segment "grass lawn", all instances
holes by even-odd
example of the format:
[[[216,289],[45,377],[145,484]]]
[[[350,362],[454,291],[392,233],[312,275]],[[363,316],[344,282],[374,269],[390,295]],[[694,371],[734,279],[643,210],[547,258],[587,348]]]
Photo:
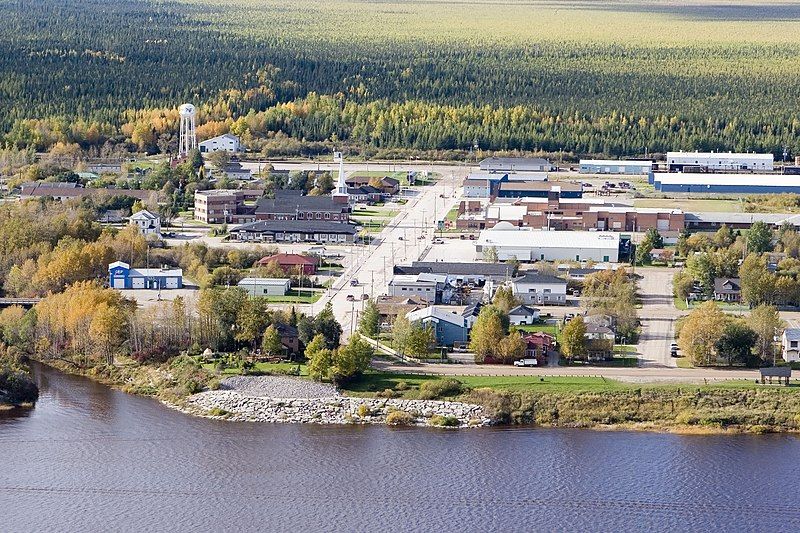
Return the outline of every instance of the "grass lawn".
[[[445,220],[449,221],[454,222],[457,220],[458,214],[458,208],[454,206],[447,214],[445,218]]]
[[[258,362],[254,368],[255,372],[266,373],[264,374],[272,373],[287,374],[293,372],[299,366],[295,363],[285,362],[278,363]],[[220,372],[224,376],[241,375],[241,368],[235,368],[227,368]],[[308,372],[306,364],[300,364],[300,376],[308,377]],[[215,363],[205,363],[201,366],[208,371],[216,371],[215,367]]]
[[[673,297],[674,307],[680,310],[688,310],[689,308],[687,304],[686,300],[683,299],[678,297]]]
[[[688,357],[680,357],[676,358],[676,363],[679,368],[694,368]]]
[[[543,332],[555,336],[559,333],[559,326],[556,324],[543,324],[524,325],[516,326],[512,326],[522,331],[529,332]]]
[[[634,200],[634,207],[653,208],[678,209],[686,211],[713,212],[742,212],[742,204],[739,200],[717,199],[670,199],[642,198]]]
[[[285,296],[262,296],[267,302],[274,303],[306,303],[310,304],[315,302],[321,298],[323,291],[317,291],[292,289]]]

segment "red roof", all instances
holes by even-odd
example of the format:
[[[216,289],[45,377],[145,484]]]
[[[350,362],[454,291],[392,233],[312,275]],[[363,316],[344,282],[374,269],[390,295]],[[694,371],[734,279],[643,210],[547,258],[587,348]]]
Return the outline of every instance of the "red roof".
[[[553,336],[543,332],[534,332],[527,334],[523,335],[523,340],[528,344],[549,346],[553,344],[554,338]]]
[[[258,262],[259,265],[266,265],[267,263],[275,261],[281,266],[288,265],[294,266],[299,265],[311,265],[316,266],[317,262],[317,258],[298,254],[292,254],[280,253],[274,255],[262,258]]]

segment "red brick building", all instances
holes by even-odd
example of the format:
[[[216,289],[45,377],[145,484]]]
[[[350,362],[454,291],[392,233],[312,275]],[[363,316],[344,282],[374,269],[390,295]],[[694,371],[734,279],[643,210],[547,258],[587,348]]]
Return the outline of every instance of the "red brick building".
[[[282,268],[287,274],[297,274],[301,272],[305,275],[313,275],[317,272],[318,262],[317,257],[297,254],[281,253],[265,257],[256,262],[260,266],[265,266],[273,262]]]

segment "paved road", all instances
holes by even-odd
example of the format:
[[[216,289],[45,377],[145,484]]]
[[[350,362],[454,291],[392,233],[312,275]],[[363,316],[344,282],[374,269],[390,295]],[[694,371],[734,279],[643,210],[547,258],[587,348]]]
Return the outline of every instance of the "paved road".
[[[676,270],[665,268],[643,268],[636,272],[642,276],[639,285],[643,305],[639,312],[642,327],[637,350],[640,360],[640,366],[645,367],[661,366],[666,367],[676,367],[676,360],[670,356],[670,346],[674,339],[674,329],[675,321],[682,313],[674,307],[672,296],[672,278]]]
[[[374,243],[368,246],[362,245],[354,246],[353,263],[328,292],[313,307],[314,313],[318,313],[328,302],[332,302],[334,313],[342,326],[345,339],[355,328],[364,304],[363,295],[375,296],[387,293],[387,283],[391,279],[393,265],[404,264],[417,259],[432,242],[436,219],[441,220],[451,208],[455,206],[461,195],[460,186],[466,170],[456,168],[459,172],[445,173],[440,181],[434,185],[414,188],[416,193],[400,211],[376,237]],[[358,280],[358,286],[351,286],[351,280]],[[347,301],[350,294],[356,301]]]
[[[372,362],[376,368],[390,372],[461,376],[595,376],[630,382],[668,382],[701,383],[708,381],[716,381],[750,379],[755,380],[759,375],[758,370],[694,369],[670,368],[664,366],[638,367],[526,367],[516,367],[505,365],[445,364],[398,364],[381,360]]]

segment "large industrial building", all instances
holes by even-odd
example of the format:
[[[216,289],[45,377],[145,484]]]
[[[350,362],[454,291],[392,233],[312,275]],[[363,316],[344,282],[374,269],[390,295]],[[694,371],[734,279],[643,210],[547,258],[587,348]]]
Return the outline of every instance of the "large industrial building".
[[[541,158],[515,157],[490,157],[482,160],[479,165],[482,172],[547,172],[553,170],[553,166],[547,159]]]
[[[496,249],[498,260],[540,261],[578,261],[617,262],[619,257],[620,239],[619,233],[584,231],[545,231],[528,228],[518,228],[507,222],[501,222],[491,229],[481,231],[475,249],[480,253],[492,248]]]
[[[652,172],[653,162],[648,160],[601,160],[591,159],[585,160],[581,159],[579,166],[579,172],[583,174],[616,174],[639,175],[647,175]]]
[[[656,191],[675,193],[718,193],[741,194],[763,194],[800,193],[800,176],[794,175],[768,174],[731,174],[709,173],[657,173],[653,175],[652,181]]]
[[[774,162],[773,154],[756,153],[708,152],[667,152],[667,164],[670,172],[689,170],[710,170],[714,171],[725,170],[729,171],[736,170],[772,171]]]

